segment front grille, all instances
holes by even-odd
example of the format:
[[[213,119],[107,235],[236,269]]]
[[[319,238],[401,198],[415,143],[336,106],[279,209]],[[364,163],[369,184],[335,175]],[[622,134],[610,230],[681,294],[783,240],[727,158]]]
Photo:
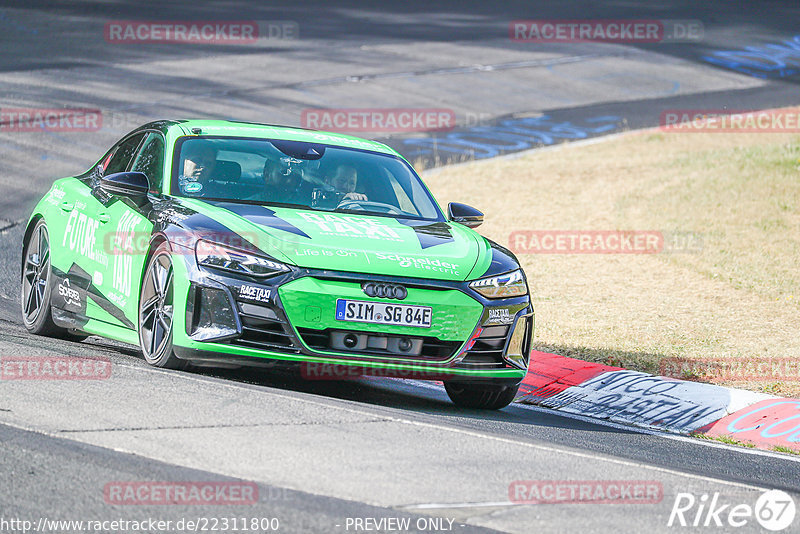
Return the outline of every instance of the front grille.
[[[255,348],[285,352],[299,353],[300,349],[294,342],[286,321],[278,317],[274,310],[268,307],[238,302],[239,314],[242,325],[242,335],[236,339],[230,340],[232,344]]]
[[[331,329],[319,330],[304,328],[298,328],[298,332],[303,342],[311,349],[316,351],[337,352],[344,354],[360,355],[361,354],[418,360],[419,361],[443,361],[451,358],[462,343],[457,341],[444,341],[434,337],[385,335],[387,337],[406,337],[423,340],[420,355],[406,355],[386,350],[371,348],[370,349],[345,352],[331,348]],[[358,331],[336,330],[336,332],[350,333],[358,335],[383,336],[385,334],[369,333]]]
[[[482,333],[476,340],[473,346],[466,354],[461,362],[468,365],[492,368],[498,367],[506,367],[503,357],[503,351],[510,326],[491,326],[489,327],[484,327]]]

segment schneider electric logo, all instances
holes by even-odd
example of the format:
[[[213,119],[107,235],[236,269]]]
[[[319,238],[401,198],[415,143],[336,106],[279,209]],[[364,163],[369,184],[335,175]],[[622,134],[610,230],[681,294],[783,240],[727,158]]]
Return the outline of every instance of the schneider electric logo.
[[[744,503],[730,503],[723,500],[717,491],[711,496],[704,494],[698,497],[690,493],[677,493],[668,521],[666,526],[693,527],[731,527],[736,528],[748,525],[754,520],[764,529],[775,532],[784,530],[793,524],[796,512],[795,502],[791,496],[781,490],[771,490],[762,494],[756,501],[754,506]]]
[[[63,283],[58,285],[58,289],[59,295],[63,297],[65,301],[66,305],[80,306],[80,296],[79,292],[71,287],[69,278],[65,278]]]
[[[418,269],[429,270],[459,275],[458,265],[436,259],[432,260],[428,258],[422,257],[404,256],[396,254],[387,254],[378,252],[374,254],[380,260],[385,260],[395,262],[401,267],[405,268],[412,267]]]

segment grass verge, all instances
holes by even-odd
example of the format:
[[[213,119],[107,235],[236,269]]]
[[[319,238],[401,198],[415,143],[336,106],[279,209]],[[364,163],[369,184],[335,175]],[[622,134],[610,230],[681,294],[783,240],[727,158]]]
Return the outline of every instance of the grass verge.
[[[517,246],[509,240],[513,232],[566,230],[591,232],[612,230],[661,231],[667,238],[669,251],[652,254],[517,254],[528,276],[537,316],[536,349],[662,375],[665,363],[678,359],[693,361],[708,372],[689,372],[683,377],[786,396],[800,395],[800,134],[749,133],[682,133],[638,131],[595,143],[529,153],[513,159],[487,160],[434,171],[425,179],[441,202],[458,201],[476,206],[487,214],[480,232],[504,246]],[[773,362],[779,359],[790,362],[777,373],[751,366],[735,373],[718,373],[706,362]]]

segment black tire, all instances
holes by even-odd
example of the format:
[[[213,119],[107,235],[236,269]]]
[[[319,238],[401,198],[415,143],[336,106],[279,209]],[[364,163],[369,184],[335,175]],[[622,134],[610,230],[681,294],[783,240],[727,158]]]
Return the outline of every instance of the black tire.
[[[497,386],[475,385],[445,382],[444,384],[447,394],[454,403],[459,406],[469,408],[495,410],[503,408],[509,405],[514,399],[520,386]]]
[[[184,369],[188,367],[188,362],[179,359],[174,353],[172,341],[173,311],[173,272],[171,256],[167,244],[162,244],[157,249],[149,261],[141,284],[140,293],[138,318],[140,347],[147,363],[156,367],[172,369]]]
[[[53,322],[51,306],[51,284],[52,270],[50,260],[49,234],[44,220],[40,218],[24,246],[23,255],[23,268],[21,284],[21,308],[24,326],[28,332],[37,335],[68,338],[67,330],[59,327]]]

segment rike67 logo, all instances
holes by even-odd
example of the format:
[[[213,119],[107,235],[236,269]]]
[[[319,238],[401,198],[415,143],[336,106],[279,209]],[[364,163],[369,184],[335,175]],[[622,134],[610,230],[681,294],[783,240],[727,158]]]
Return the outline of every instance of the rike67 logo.
[[[712,495],[704,494],[698,497],[690,493],[677,493],[667,524],[670,527],[717,527],[728,533],[731,529],[752,525],[754,520],[764,529],[775,532],[784,530],[793,524],[796,513],[795,502],[789,494],[779,490],[769,490],[760,495],[753,507],[749,504],[725,502],[717,491]]]

